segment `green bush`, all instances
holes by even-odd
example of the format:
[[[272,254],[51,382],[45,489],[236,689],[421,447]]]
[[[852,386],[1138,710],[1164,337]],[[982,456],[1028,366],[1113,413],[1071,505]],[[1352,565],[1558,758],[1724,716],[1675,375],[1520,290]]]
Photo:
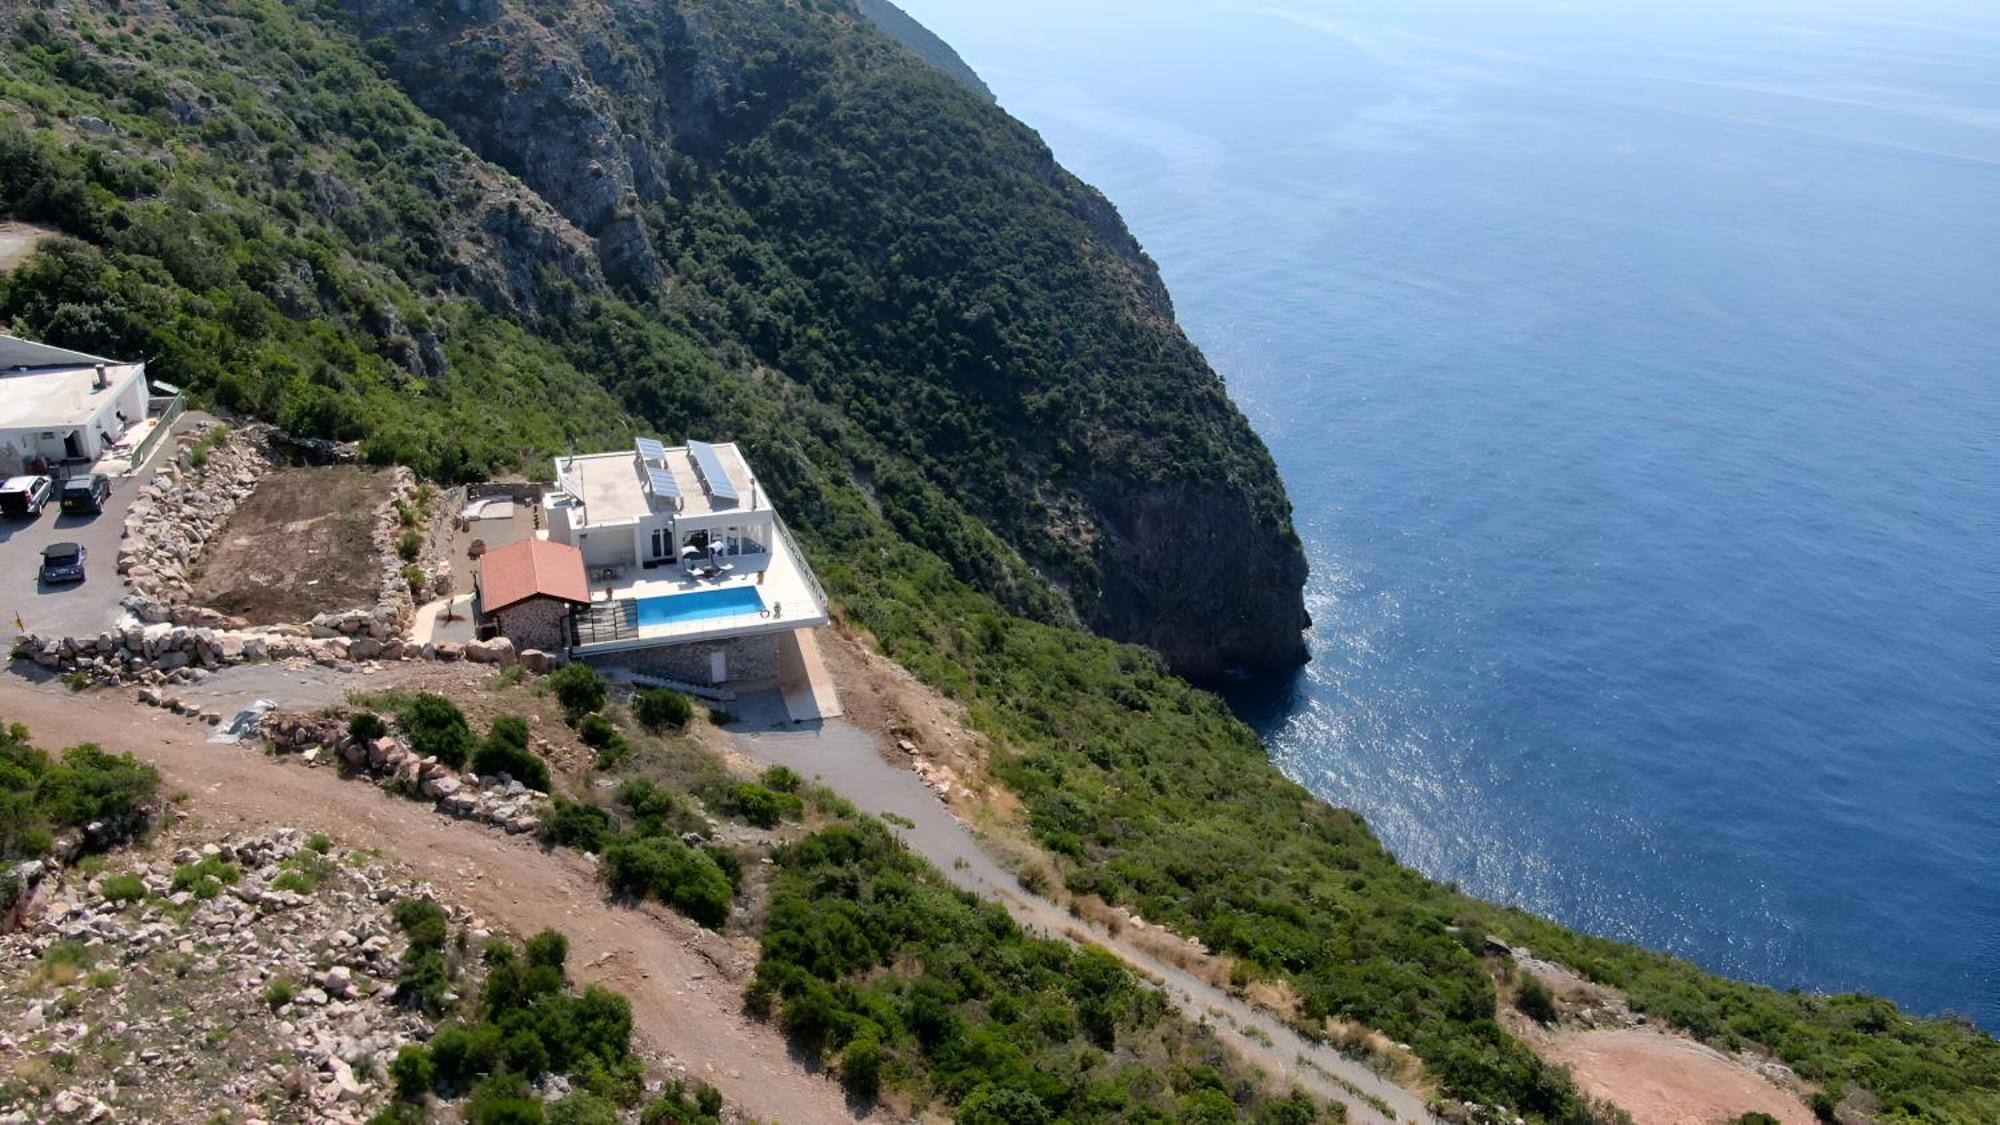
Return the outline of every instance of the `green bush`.
[[[608,885],[615,893],[637,898],[652,897],[675,908],[701,924],[718,929],[726,922],[734,893],[729,881],[710,856],[667,837],[624,838],[605,847],[601,869]]]
[[[421,1046],[411,1044],[400,1048],[388,1068],[397,1098],[407,1101],[420,1101],[433,1087],[436,1081],[436,1071],[429,1051]]]
[[[429,900],[406,898],[398,901],[392,911],[392,917],[404,932],[407,942],[401,961],[394,997],[398,1003],[433,1016],[444,1014],[451,983],[451,971],[444,949],[448,933],[448,921],[442,909]]]
[[[854,1096],[865,1102],[871,1102],[877,1097],[880,1087],[883,1050],[879,1040],[871,1034],[862,1034],[848,1042],[840,1055],[840,1072],[843,1083]]]
[[[171,881],[171,892],[188,892],[201,901],[213,899],[223,887],[237,882],[241,876],[241,869],[212,855],[196,863],[176,866]]]
[[[473,756],[472,767],[474,772],[483,776],[505,774],[529,788],[544,792],[550,789],[550,775],[546,762],[529,747],[530,734],[525,721],[519,717],[512,715],[496,717],[487,736]]]
[[[363,711],[352,714],[348,721],[347,728],[349,735],[359,742],[371,743],[387,735],[388,727],[382,718],[372,712]]]
[[[406,563],[414,562],[420,554],[423,546],[423,535],[416,529],[405,529],[398,537],[396,549],[399,557]]]
[[[475,746],[476,739],[461,710],[446,697],[430,693],[419,693],[397,711],[397,718],[413,751],[420,756],[433,757],[453,770],[463,767]]]
[[[448,1023],[438,1028],[429,1045],[436,1083],[443,1089],[462,1089],[480,1076],[491,1072],[500,1063],[502,1032],[496,1024],[482,1022],[476,1024]]]
[[[577,1091],[545,1105],[546,1125],[620,1125],[616,1103],[607,1098],[585,1091]]]
[[[724,1101],[719,1092],[705,1083],[697,1084],[691,1095],[682,1080],[676,1079],[669,1083],[659,1097],[645,1107],[640,1116],[641,1125],[717,1125]]]
[[[1531,973],[1523,972],[1520,979],[1520,984],[1514,1000],[1515,1007],[1538,1023],[1545,1025],[1553,1024],[1559,1016],[1553,992],[1537,977]]]
[[[692,719],[693,707],[688,697],[679,692],[668,689],[642,688],[635,692],[633,700],[633,714],[643,726],[656,733],[684,730]]]
[[[569,847],[592,853],[601,851],[607,839],[613,835],[612,819],[609,811],[594,805],[580,803],[558,796],[553,801],[549,814],[545,817],[541,832],[542,839],[548,844]]]
[[[775,828],[783,818],[799,816],[803,809],[802,800],[794,794],[775,791],[760,784],[744,782],[735,784],[727,790],[724,806],[726,810],[759,827]]]
[[[492,1075],[482,1080],[473,1088],[463,1107],[462,1118],[466,1125],[543,1125],[545,1119],[541,1103],[523,1075],[503,1072]]]
[[[548,677],[547,685],[564,711],[567,721],[574,726],[586,715],[601,710],[607,699],[606,685],[596,671],[582,661],[572,661]]]
[[[295,985],[287,978],[280,977],[269,983],[262,992],[262,996],[267,1005],[274,1010],[281,1008],[292,1001],[295,996]]]
[[[770,767],[759,776],[760,783],[772,791],[787,794],[797,794],[803,786],[803,780],[797,772],[785,766],[779,765]]]
[[[550,968],[560,971],[565,967],[568,950],[568,939],[560,932],[550,929],[544,929],[528,940],[524,950],[529,966]]]
[[[45,854],[53,847],[53,833],[98,821],[114,828],[111,837],[141,828],[157,790],[158,772],[127,754],[109,755],[93,744],[76,745],[55,758],[30,744],[28,730],[18,723],[0,729],[0,864]]]
[[[120,903],[135,901],[143,898],[146,892],[143,882],[136,874],[125,873],[105,878],[102,888],[103,897],[108,901]]]
[[[615,725],[600,713],[593,713],[582,717],[576,728],[580,740],[587,746],[594,749],[603,749],[619,739],[620,733]]]

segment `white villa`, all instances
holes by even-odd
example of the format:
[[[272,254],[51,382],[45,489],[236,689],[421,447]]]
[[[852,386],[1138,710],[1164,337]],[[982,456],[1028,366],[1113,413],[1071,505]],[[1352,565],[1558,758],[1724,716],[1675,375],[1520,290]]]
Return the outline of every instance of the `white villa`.
[[[612,657],[635,668],[696,685],[779,678],[801,637],[829,620],[825,594],[736,444],[692,441],[672,448],[642,437],[631,451],[557,457],[554,482],[542,495],[547,540],[576,548],[584,565],[591,602],[574,613],[572,654],[585,659]]]
[[[147,429],[151,399],[143,363],[126,363],[8,336],[0,336],[0,477],[60,465],[89,465],[109,455],[126,451]]]

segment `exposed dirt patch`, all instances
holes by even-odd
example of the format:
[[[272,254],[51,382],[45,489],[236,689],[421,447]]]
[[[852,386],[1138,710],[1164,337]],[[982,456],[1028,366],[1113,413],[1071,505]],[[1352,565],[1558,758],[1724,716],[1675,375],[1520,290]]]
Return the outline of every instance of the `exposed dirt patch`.
[[[1789,1125],[1811,1125],[1815,1118],[1806,1106],[1748,1066],[1696,1041],[1647,1028],[1558,1033],[1538,1048],[1551,1061],[1570,1067],[1577,1086],[1591,1097],[1610,1100],[1631,1114],[1637,1125],[1713,1125],[1752,1111],[1768,1114]]]
[[[382,571],[372,542],[377,510],[390,497],[395,478],[385,471],[355,466],[283,469],[268,475],[226,521],[204,555],[194,580],[193,602],[257,624],[300,623],[319,613],[374,606]]]
[[[1516,959],[1515,981],[1532,972],[1554,995],[1561,1022],[1546,1028],[1523,1015],[1510,1000],[1517,988],[1505,980],[1496,981],[1504,995],[1499,1017],[1504,1028],[1549,1062],[1571,1068],[1576,1086],[1589,1098],[1612,1103],[1629,1113],[1637,1125],[1714,1125],[1753,1111],[1768,1114],[1789,1125],[1808,1125],[1815,1120],[1803,1099],[1806,1087],[1788,1068],[1742,1056],[1732,1057],[1695,1040],[1645,1023],[1619,990],[1588,981],[1562,965],[1522,955]]]
[[[8,221],[0,223],[0,274],[9,271],[32,255],[42,241],[60,233],[54,230],[25,223]]]

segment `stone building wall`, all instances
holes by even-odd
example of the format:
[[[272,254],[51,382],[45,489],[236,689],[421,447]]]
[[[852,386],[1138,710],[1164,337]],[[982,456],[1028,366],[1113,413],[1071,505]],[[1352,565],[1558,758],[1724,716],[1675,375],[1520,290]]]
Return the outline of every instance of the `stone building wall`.
[[[489,615],[501,634],[514,641],[517,648],[556,652],[568,647],[567,627],[571,606],[567,603],[544,597],[534,597]]]
[[[697,685],[713,684],[710,655],[719,650],[726,652],[728,685],[775,679],[779,673],[777,635],[756,636],[667,646],[605,654],[597,657],[585,656],[586,661],[595,664],[624,667],[633,671]]]

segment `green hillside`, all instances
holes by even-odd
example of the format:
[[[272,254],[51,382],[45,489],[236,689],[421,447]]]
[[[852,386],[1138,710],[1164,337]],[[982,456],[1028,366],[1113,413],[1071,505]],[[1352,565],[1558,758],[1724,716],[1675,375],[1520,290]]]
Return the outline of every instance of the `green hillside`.
[[[1648,1012],[1728,1047],[1756,1044],[1886,1120],[2000,1120],[2000,1045],[1961,1022],[1914,1019],[1877,1000],[1779,994],[1471,900],[1396,864],[1353,814],[1324,807],[1276,772],[1247,728],[1174,673],[1297,658],[1303,561],[1271,460],[1179,329],[1155,271],[1102,197],[1061,170],[1035,135],[837,2],[374,3],[172,0],[143,7],[59,2],[0,10],[0,213],[65,232],[0,282],[0,326],[61,344],[140,358],[211,405],[361,444],[367,456],[456,481],[528,465],[552,450],[624,443],[635,430],[742,440],[848,617],[1019,753],[1000,765],[1071,887],[1128,905],[1292,984],[1309,1018],[1348,1016],[1410,1043],[1455,1096],[1554,1121],[1588,1116],[1569,1081],[1501,1032],[1479,940],[1490,931],[1627,989]],[[1271,545],[1266,571],[1221,593],[1186,546],[1199,533]]]

